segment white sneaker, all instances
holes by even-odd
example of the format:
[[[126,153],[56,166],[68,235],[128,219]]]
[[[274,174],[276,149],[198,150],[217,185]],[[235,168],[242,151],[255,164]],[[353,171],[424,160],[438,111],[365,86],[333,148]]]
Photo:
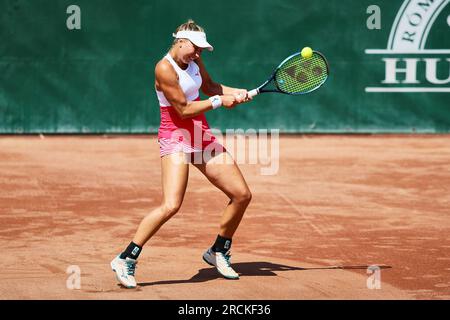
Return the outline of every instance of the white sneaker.
[[[137,262],[137,260],[128,257],[125,259],[121,259],[119,255],[111,261],[111,266],[112,270],[116,273],[116,277],[119,282],[124,286],[128,288],[136,288],[137,284],[134,276]]]
[[[239,275],[231,268],[230,259],[231,261],[231,254],[229,250],[227,253],[215,252],[210,248],[203,254],[203,260],[210,265],[215,266],[221,275],[228,279],[239,279]]]

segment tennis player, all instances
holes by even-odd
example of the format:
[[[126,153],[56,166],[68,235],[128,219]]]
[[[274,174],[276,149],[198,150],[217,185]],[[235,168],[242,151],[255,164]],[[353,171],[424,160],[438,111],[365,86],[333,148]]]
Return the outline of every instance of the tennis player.
[[[178,27],[174,35],[175,39],[168,53],[155,66],[155,89],[160,104],[161,120],[158,136],[161,160],[163,200],[160,206],[156,208],[142,220],[132,241],[124,251],[111,261],[111,266],[121,284],[128,288],[136,288],[135,271],[138,257],[147,241],[159,230],[161,226],[177,213],[182,203],[188,180],[189,164],[193,165],[202,172],[211,183],[225,193],[231,199],[223,212],[217,237],[214,243],[203,255],[204,262],[216,267],[222,276],[228,279],[238,279],[239,275],[233,270],[230,263],[232,238],[239,225],[245,211],[251,200],[252,195],[242,174],[231,156],[212,134],[204,113],[221,107],[230,108],[250,100],[245,89],[233,88],[214,82],[208,73],[200,56],[204,48],[212,52],[213,48],[208,42],[204,30],[193,21],[190,20]],[[210,99],[200,100],[199,89]],[[207,149],[209,155],[203,158]]]

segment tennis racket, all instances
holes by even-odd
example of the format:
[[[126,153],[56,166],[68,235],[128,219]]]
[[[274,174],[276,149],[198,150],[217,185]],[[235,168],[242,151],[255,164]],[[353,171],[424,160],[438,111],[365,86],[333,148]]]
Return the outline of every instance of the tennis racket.
[[[328,62],[320,52],[314,51],[310,58],[303,58],[300,52],[294,54],[285,59],[275,70],[268,80],[261,85],[259,87],[248,92],[248,96],[252,97],[262,93],[273,92],[295,95],[307,94],[316,90],[322,86],[327,80],[329,73],[329,69]]]

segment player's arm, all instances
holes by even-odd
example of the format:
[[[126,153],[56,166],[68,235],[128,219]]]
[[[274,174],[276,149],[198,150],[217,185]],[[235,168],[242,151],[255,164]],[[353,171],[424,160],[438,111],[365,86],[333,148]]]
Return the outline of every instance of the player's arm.
[[[247,89],[241,89],[229,87],[222,84],[217,83],[213,81],[211,77],[207,71],[201,57],[195,61],[199,67],[202,78],[202,84],[201,89],[204,94],[209,96],[220,95],[232,95],[236,96],[238,103],[248,101],[247,96]]]
[[[213,109],[212,102],[208,99],[200,101],[196,101],[188,102],[179,84],[177,75],[170,63],[163,60],[158,63],[155,68],[155,83],[157,90],[162,91],[164,95],[172,107],[174,107],[178,114],[182,119],[194,117],[202,113]],[[226,107],[232,107],[235,103],[233,96],[221,96],[222,104]]]

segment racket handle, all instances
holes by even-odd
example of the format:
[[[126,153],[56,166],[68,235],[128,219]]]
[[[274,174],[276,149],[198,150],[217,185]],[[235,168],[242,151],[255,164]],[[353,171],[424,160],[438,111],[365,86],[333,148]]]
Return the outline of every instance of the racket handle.
[[[254,89],[252,90],[247,93],[248,97],[253,97],[257,95],[258,93],[259,95],[259,91],[258,89]]]

